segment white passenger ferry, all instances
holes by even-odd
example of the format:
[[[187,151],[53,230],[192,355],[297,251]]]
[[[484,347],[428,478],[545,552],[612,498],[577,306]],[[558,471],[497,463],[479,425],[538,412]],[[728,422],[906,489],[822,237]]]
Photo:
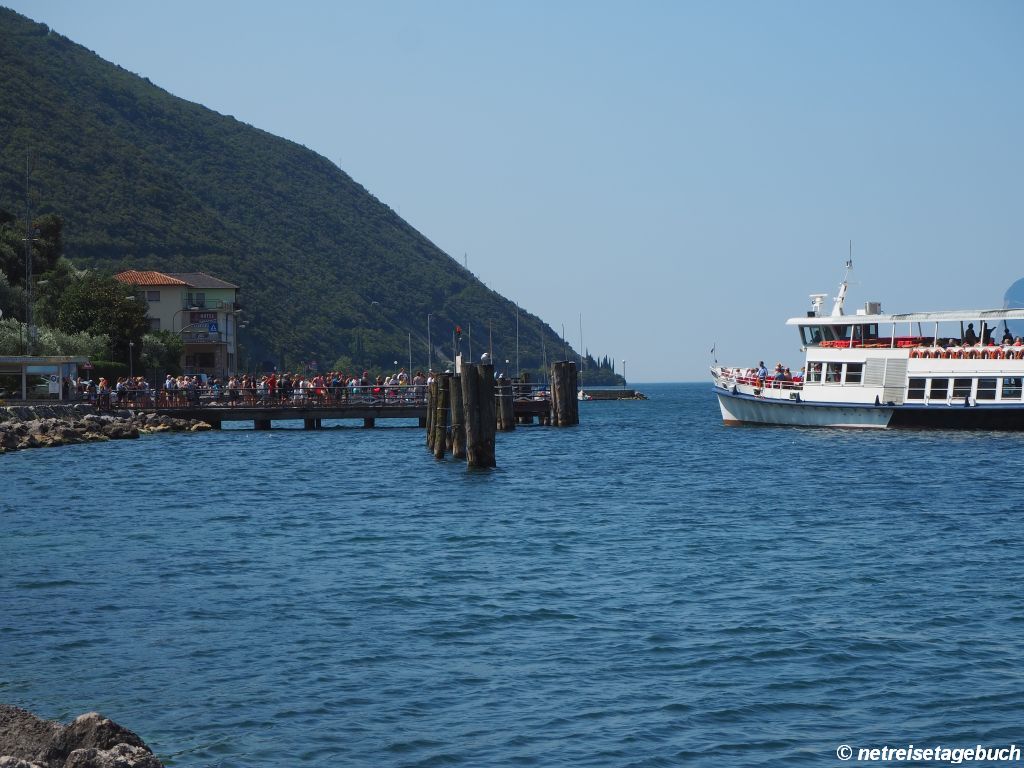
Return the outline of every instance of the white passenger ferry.
[[[853,315],[843,314],[851,263],[847,262],[847,271],[829,315],[821,312],[826,294],[811,294],[812,309],[803,317],[790,318],[786,324],[797,328],[804,357],[804,371],[793,376],[774,376],[774,370],[723,367],[716,364],[711,371],[724,423],[873,428],[899,427],[964,428],[1024,430],[1024,342],[1010,333],[1009,322],[1024,321],[1024,309],[963,310],[884,315],[879,304],[871,301]]]

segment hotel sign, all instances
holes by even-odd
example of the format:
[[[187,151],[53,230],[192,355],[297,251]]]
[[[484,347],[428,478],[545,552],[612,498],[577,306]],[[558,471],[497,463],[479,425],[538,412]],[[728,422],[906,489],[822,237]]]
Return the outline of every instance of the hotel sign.
[[[195,323],[217,321],[217,311],[192,311],[190,314],[190,322]]]

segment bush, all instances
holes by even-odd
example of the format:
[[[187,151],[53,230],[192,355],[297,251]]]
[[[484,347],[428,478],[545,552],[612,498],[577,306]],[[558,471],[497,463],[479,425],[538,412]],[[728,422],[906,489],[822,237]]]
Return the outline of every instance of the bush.
[[[129,366],[124,363],[113,361],[91,361],[94,367],[89,376],[92,380],[97,381],[101,378],[106,378],[112,387],[120,377],[127,377],[129,374]],[[81,371],[83,375],[87,372]]]

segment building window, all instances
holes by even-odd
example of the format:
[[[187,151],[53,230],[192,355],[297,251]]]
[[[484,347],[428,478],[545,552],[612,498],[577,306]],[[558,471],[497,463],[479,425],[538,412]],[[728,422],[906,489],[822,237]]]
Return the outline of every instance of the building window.
[[[910,378],[909,381],[907,400],[923,400],[925,393],[925,384],[926,380],[923,378]]]
[[[159,302],[161,297],[161,292],[158,290],[146,290],[146,301],[150,303]]]
[[[149,318],[150,331],[157,331],[161,330],[161,323],[160,318]]]
[[[976,398],[979,400],[994,400],[996,396],[996,378],[980,378],[978,381],[978,386]]]
[[[931,380],[930,397],[932,399],[936,399],[943,400],[947,399],[948,395],[949,380],[945,378]]]
[[[1021,399],[1022,391],[1022,378],[1004,378],[1002,384],[1002,391],[1001,395],[1002,399]]]
[[[206,307],[205,292],[190,293],[188,295],[188,303],[190,307],[204,308]]]

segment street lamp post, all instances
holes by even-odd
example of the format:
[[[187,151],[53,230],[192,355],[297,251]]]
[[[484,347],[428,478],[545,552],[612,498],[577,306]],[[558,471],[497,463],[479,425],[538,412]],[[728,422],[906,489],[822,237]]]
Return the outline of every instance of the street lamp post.
[[[134,357],[133,353],[134,347],[134,341],[129,341],[129,353],[130,375],[130,379],[134,379],[134,370],[133,365]]]
[[[519,344],[519,309],[517,303],[515,316],[516,324],[516,371],[517,379],[520,379],[520,367]]]
[[[172,316],[172,322],[171,331],[173,332],[180,333],[184,328],[190,326],[185,326],[180,329],[175,330],[174,326],[176,318],[180,314],[185,311],[198,311],[200,307],[196,306],[188,306],[180,309],[175,312]],[[193,325],[196,323],[191,323],[188,325]]]
[[[623,387],[625,390],[626,386],[626,362],[628,362],[624,359],[622,360],[623,370]]]
[[[428,313],[427,318],[428,342],[428,371],[432,370],[432,350],[431,331],[431,327],[430,320],[431,322],[432,313]]]

